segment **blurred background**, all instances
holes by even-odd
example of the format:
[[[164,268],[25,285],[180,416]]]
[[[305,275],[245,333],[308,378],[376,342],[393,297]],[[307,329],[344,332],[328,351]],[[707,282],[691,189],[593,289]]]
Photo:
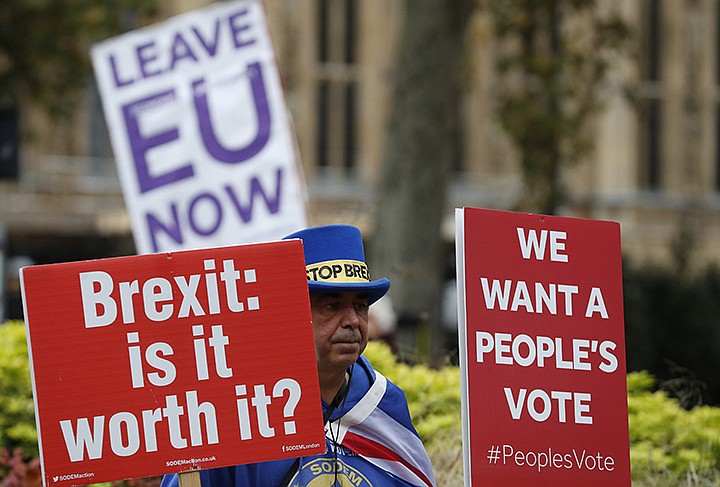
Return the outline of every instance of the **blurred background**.
[[[720,401],[720,219],[720,1],[707,0],[263,0],[307,185],[311,224],[350,223],[363,229],[372,275],[391,278],[392,322],[383,329],[403,361],[457,362],[454,235],[454,208],[468,206],[619,221],[622,229],[628,370],[648,370],[687,407]],[[0,321],[23,318],[17,273],[20,266],[134,254],[135,249],[89,56],[92,43],[211,3],[199,0],[12,0],[0,8]]]

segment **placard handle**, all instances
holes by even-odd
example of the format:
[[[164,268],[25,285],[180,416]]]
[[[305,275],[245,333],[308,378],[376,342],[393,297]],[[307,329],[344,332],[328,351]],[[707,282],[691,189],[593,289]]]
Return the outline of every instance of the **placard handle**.
[[[192,472],[180,473],[179,476],[179,487],[201,487],[200,475],[199,471],[190,471]]]

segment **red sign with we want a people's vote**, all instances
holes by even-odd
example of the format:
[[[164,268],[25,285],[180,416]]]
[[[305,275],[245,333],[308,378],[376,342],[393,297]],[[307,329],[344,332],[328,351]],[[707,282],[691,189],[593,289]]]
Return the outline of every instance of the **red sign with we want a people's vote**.
[[[27,267],[21,273],[41,456],[45,485],[76,485],[202,469],[324,452],[325,445],[302,244],[298,239],[277,242]]]
[[[456,212],[457,232],[460,352],[463,388],[463,435],[465,466],[465,485],[520,486],[630,486],[630,477],[620,233],[619,223],[466,208]]]

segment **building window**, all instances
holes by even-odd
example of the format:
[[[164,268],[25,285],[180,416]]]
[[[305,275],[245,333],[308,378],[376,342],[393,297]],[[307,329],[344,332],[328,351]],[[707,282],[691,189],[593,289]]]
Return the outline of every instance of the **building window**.
[[[109,132],[106,123],[102,106],[102,101],[96,83],[93,82],[89,85],[87,94],[88,98],[88,107],[90,122],[89,121],[88,134],[89,140],[88,144],[89,148],[89,155],[94,158],[112,158],[113,154],[109,136]]]
[[[358,69],[356,60],[357,30],[357,0],[318,0],[318,31],[316,88],[317,92],[317,146],[316,163],[322,171],[343,176],[354,176],[356,166]]]
[[[20,125],[18,108],[14,106],[2,106],[0,109],[0,179],[18,179],[19,175],[19,167]]]
[[[662,152],[660,143],[662,127],[662,99],[663,89],[661,71],[662,50],[663,50],[661,31],[661,0],[645,0],[643,7],[642,22],[639,29],[640,39],[641,86],[639,92],[640,154],[639,175],[640,189],[653,190],[660,189],[661,183]]]
[[[640,144],[641,152],[640,177],[641,189],[656,190],[660,188],[660,167],[661,161],[660,138],[661,116],[661,101],[658,99],[651,98],[641,101],[640,114],[640,120],[641,128],[640,135],[641,139]]]

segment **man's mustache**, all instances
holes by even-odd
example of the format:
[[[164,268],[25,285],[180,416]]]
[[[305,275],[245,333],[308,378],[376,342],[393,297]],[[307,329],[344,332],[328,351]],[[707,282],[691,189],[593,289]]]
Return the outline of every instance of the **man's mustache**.
[[[352,331],[348,330],[346,331],[339,332],[332,336],[331,343],[337,343],[358,342],[362,339],[361,333],[357,330]]]

